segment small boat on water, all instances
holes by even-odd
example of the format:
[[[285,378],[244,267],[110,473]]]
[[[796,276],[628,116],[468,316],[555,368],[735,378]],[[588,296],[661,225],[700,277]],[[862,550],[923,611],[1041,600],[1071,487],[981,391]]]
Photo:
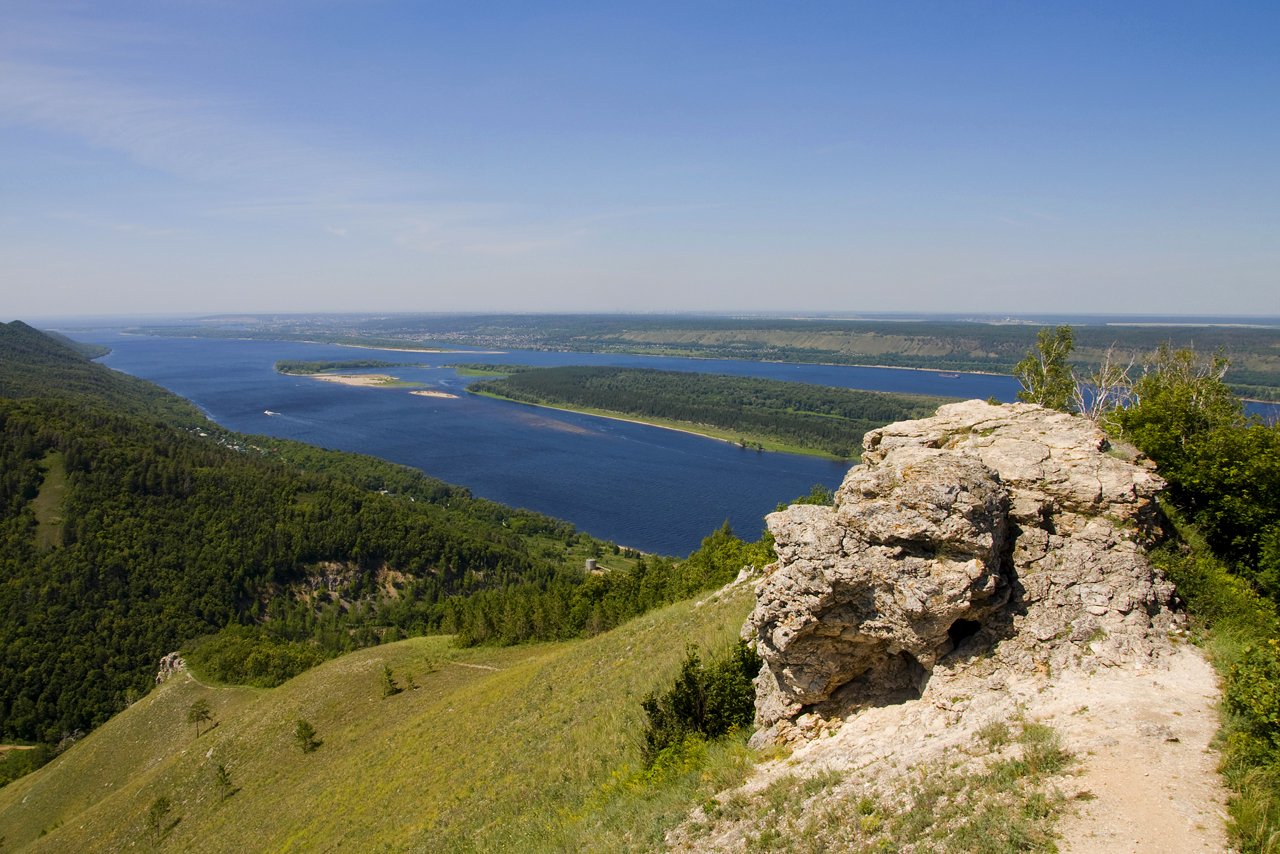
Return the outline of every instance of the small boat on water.
[[[939,377],[952,379],[959,378],[960,374],[958,373],[954,373],[940,372],[938,375]]]
[[[271,411],[272,410],[264,410],[264,414],[270,416],[276,416],[280,415],[280,413]]]

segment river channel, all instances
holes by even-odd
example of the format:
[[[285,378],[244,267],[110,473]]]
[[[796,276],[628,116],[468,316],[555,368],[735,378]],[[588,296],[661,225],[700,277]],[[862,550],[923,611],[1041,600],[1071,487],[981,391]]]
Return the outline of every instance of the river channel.
[[[807,492],[818,482],[835,489],[849,465],[802,455],[745,450],[729,443],[656,427],[467,395],[469,379],[442,365],[461,361],[540,365],[621,365],[763,377],[863,389],[1013,400],[1019,387],[1011,377],[968,374],[952,377],[926,371],[556,352],[416,353],[290,342],[147,337],[97,329],[73,337],[113,348],[101,361],[113,369],[148,379],[188,399],[219,425],[241,432],[269,435],[378,456],[470,488],[477,495],[565,519],[596,536],[648,552],[685,555],[726,518],[738,533],[753,540],[777,503]],[[275,373],[277,360],[342,360],[367,358],[423,364],[380,371],[459,396],[455,399],[417,396],[402,388],[354,387]]]

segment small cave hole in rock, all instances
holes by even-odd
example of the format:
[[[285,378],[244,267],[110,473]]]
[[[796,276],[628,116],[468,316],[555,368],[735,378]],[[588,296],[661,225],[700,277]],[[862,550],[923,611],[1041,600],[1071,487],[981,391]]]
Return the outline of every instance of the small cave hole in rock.
[[[959,646],[963,641],[977,633],[981,628],[981,624],[976,621],[965,619],[958,619],[952,624],[948,630],[948,634],[954,645]]]

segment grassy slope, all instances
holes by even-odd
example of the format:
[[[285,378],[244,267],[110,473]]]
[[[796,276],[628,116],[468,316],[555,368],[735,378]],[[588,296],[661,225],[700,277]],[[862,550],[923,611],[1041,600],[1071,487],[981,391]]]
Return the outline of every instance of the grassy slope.
[[[752,603],[749,588],[701,608],[687,602],[645,615],[607,634],[583,641],[496,649],[455,650],[445,638],[419,638],[348,654],[272,690],[206,687],[180,676],[121,713],[45,768],[0,790],[0,821],[7,851],[118,851],[130,847],[206,852],[355,850],[434,851],[462,850],[617,849],[623,838],[660,832],[662,800],[641,797],[650,812],[609,809],[601,787],[634,771],[642,718],[639,700],[676,673],[687,641],[714,648],[730,644]],[[184,712],[200,697],[211,701],[220,724],[196,740]],[[174,803],[167,834],[156,843],[146,826],[147,807],[162,794]],[[302,755],[290,737],[298,716],[313,723],[324,745],[312,755]],[[414,677],[420,689],[382,698],[382,664]],[[213,772],[224,763],[238,792],[221,800]]]
[[[31,504],[37,523],[36,538],[38,549],[42,552],[61,544],[62,518],[62,504],[66,486],[65,457],[61,452],[49,451],[40,465],[45,475],[37,495]]]

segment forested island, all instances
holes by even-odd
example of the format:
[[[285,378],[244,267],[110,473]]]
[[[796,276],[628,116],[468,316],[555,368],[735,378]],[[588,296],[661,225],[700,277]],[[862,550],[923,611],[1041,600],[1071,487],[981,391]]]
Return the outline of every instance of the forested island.
[[[570,366],[543,368],[462,363],[452,366],[461,370],[493,372],[510,369],[510,375],[481,380],[468,386],[468,391],[511,400],[594,414],[619,416],[652,424],[682,429],[760,449],[826,455],[843,460],[857,455],[865,431],[895,421],[928,417],[942,404],[956,399],[922,395],[873,392],[756,378],[638,368]]]
[[[411,366],[416,367],[421,367],[421,363],[408,363],[366,359],[364,360],[327,361],[303,361],[285,360],[277,361],[274,366],[276,371],[281,374],[305,376],[328,372],[362,369],[372,369]]]

